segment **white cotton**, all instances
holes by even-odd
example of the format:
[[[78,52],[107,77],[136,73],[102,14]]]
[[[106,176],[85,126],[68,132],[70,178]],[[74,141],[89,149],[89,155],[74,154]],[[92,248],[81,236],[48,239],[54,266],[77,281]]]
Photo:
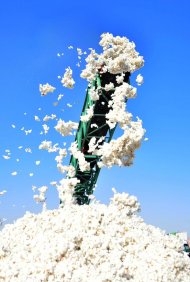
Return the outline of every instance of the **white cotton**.
[[[15,171],[11,173],[12,176],[16,176],[17,174],[17,172]]]
[[[43,119],[43,121],[47,122],[47,121],[56,119],[57,116],[54,114],[50,114],[52,115],[46,115]]]
[[[70,108],[73,106],[69,103],[67,103],[67,106]]]
[[[48,124],[43,124],[42,126],[44,130],[44,131],[45,136],[48,132],[50,128],[46,125]]]
[[[43,211],[47,210],[46,209],[46,193],[48,189],[48,187],[46,186],[42,186],[38,188],[38,190],[39,194],[35,194],[33,197],[37,204],[38,203],[42,203]]]
[[[116,81],[118,84],[122,84],[124,81],[125,74],[123,73],[120,74],[122,75],[117,75],[116,77]]]
[[[83,153],[79,150],[76,142],[72,142],[74,143],[71,143],[71,145],[69,149],[71,153],[74,157],[74,158],[78,160],[80,170],[83,172],[84,171],[88,171],[90,170],[90,166],[89,162],[86,161]]]
[[[3,154],[3,158],[7,160],[10,159],[10,156],[4,155]]]
[[[140,86],[144,83],[144,79],[142,75],[140,74],[138,74],[136,80],[138,86]]]
[[[51,181],[50,184],[51,185],[56,187],[57,183],[57,181]]]
[[[57,131],[63,136],[73,135],[72,134],[72,132],[73,130],[78,128],[78,123],[77,123],[70,121],[66,122],[63,120],[59,119],[56,126],[54,127],[56,130]]]
[[[115,127],[118,122],[120,126],[123,130],[127,127],[130,122],[132,118],[132,114],[127,112],[126,109],[126,99],[129,98],[134,98],[136,95],[136,88],[135,88],[127,83],[123,83],[123,84],[115,88],[115,90],[112,94],[112,99],[109,103],[110,110],[106,115],[107,123],[111,129]]]
[[[0,192],[0,196],[2,196],[6,193],[8,192],[5,190],[1,191]]]
[[[34,117],[35,121],[36,121],[40,122],[40,118],[36,115]]]
[[[35,161],[35,163],[37,166],[41,164],[39,163],[42,161],[37,160],[39,161]]]
[[[119,74],[128,72],[131,73],[140,68],[144,65],[144,61],[142,56],[139,56],[139,53],[135,50],[135,46],[134,42],[131,42],[125,37],[116,36],[116,37],[109,33],[104,33],[101,35],[101,39],[99,43],[103,50],[102,54],[98,54],[91,48],[91,52],[86,59],[87,64],[85,69],[81,72],[81,77],[85,78],[89,81],[93,80],[98,72],[102,71],[103,72],[107,72],[114,74]]]
[[[18,149],[22,149],[23,147],[24,146],[19,146]]]
[[[165,282],[163,281],[172,282],[189,282],[190,272],[190,264],[188,256],[182,250],[181,241],[176,237],[172,235],[168,235],[163,231],[151,225],[145,223],[138,214],[140,206],[136,198],[125,193],[119,194],[115,192],[108,206],[95,202],[91,205],[76,206],[73,196],[74,188],[79,182],[76,178],[62,180],[56,186],[62,202],[62,208],[51,210],[45,210],[37,215],[28,212],[14,223],[6,225],[0,233],[0,276],[2,281],[11,281],[18,282],[25,281],[74,282],[78,281],[83,282],[94,282],[98,281],[111,282],[124,282],[128,281],[135,282]],[[36,195],[36,202],[45,203],[45,196]],[[46,187],[44,190],[46,194]]]
[[[61,206],[70,206],[70,205],[75,203],[75,200],[73,196],[75,186],[81,182],[76,178],[67,178],[69,179],[64,179],[60,180],[60,184],[56,186],[59,195],[59,199],[60,199],[62,203]]]
[[[31,178],[34,174],[35,173],[29,173],[29,175]]]
[[[61,149],[60,147],[59,152],[59,153],[60,154],[55,157],[55,161],[58,163],[57,167],[60,171],[61,169],[61,173],[65,173],[63,172],[62,171],[62,165],[63,157],[64,159],[67,155],[67,150],[65,148]]]
[[[123,135],[115,140],[111,140],[110,143],[104,143],[99,150],[97,154],[101,156],[101,162],[100,160],[99,165],[100,167],[104,166],[111,167],[114,165],[123,166],[129,166],[133,164],[133,160],[135,156],[135,150],[139,148],[143,139],[145,133],[145,129],[142,128],[142,121],[138,119],[136,122],[131,122],[125,130]]]
[[[37,188],[35,185],[32,185],[32,191],[34,192]]]
[[[98,125],[94,123],[95,124],[91,124],[91,128],[98,128]]]
[[[58,143],[57,143],[53,145],[52,142],[53,141],[48,141],[44,140],[44,142],[43,140],[39,146],[39,149],[42,150],[47,150],[49,153],[56,152],[59,150],[58,145]]]
[[[82,49],[81,48],[77,48],[77,52],[80,57],[83,53]]]
[[[67,173],[67,177],[71,178],[75,177],[76,172],[74,167],[71,165],[67,166],[63,165],[59,162],[57,164],[57,169],[58,169],[60,173],[65,174],[63,173]]]
[[[57,100],[60,101],[63,97],[64,95],[63,94],[59,94]]]
[[[94,106],[93,105],[89,107],[86,111],[87,112],[83,114],[80,118],[81,121],[84,122],[88,122],[92,117],[94,113]]]
[[[105,85],[105,91],[109,91],[114,89],[114,85],[111,81],[110,83]]]
[[[18,158],[15,160],[18,162],[21,160]]]
[[[92,101],[96,101],[99,100],[99,94],[98,89],[92,88],[91,88],[87,91],[89,91],[89,95]]]
[[[73,72],[71,68],[69,67],[67,68],[66,68],[65,72],[62,78],[61,83],[62,83],[64,87],[71,88],[73,88],[75,83],[74,79],[72,78],[72,74]]]
[[[31,148],[25,148],[25,152],[28,153],[32,153],[32,152]]]
[[[73,46],[71,45],[67,47],[69,48],[67,49],[73,49]]]
[[[11,124],[12,128],[16,128],[16,127],[13,123],[12,126]]]
[[[41,83],[39,86],[39,90],[41,94],[41,96],[45,96],[49,93],[53,93],[54,92],[56,88],[47,83],[43,85]]]
[[[32,129],[28,130],[25,130],[25,134],[27,135],[32,133]]]

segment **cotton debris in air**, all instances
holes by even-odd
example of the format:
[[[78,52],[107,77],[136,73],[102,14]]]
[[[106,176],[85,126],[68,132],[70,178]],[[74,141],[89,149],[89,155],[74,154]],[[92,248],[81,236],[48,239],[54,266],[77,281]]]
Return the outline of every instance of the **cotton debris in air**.
[[[41,83],[39,86],[39,90],[42,96],[46,96],[49,92],[50,93],[54,92],[56,88],[47,83],[43,85]]]
[[[72,70],[69,66],[68,68],[66,68],[65,72],[61,81],[61,83],[62,83],[64,87],[71,88],[73,88],[75,83],[74,79],[72,77]]]

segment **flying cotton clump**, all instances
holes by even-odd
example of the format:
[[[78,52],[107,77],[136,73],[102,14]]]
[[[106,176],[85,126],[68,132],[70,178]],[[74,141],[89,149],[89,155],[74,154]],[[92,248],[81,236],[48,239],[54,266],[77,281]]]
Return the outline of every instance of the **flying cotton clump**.
[[[0,196],[2,196],[6,193],[8,192],[5,190],[1,191],[0,192]]]
[[[47,122],[47,121],[56,119],[56,115],[54,114],[50,114],[52,115],[46,115],[43,119],[43,121]]]
[[[54,92],[56,88],[47,83],[43,85],[41,83],[39,86],[39,90],[41,94],[41,96],[45,96],[49,93],[53,93]]]
[[[36,121],[40,122],[40,118],[39,117],[35,115],[34,117],[35,121]]]
[[[119,74],[128,72],[131,73],[140,68],[144,65],[144,61],[142,56],[139,56],[139,53],[135,49],[135,43],[129,41],[126,37],[122,37],[118,36],[114,37],[111,33],[103,33],[101,36],[100,45],[103,49],[103,53],[99,54],[96,53],[95,50],[91,49],[91,53],[89,55],[86,59],[87,64],[85,69],[81,72],[81,77],[85,78],[89,81],[92,81],[95,77],[97,73],[101,70],[102,73],[108,72],[112,74]]]
[[[138,74],[136,80],[138,86],[140,86],[144,83],[144,79],[141,74]]]
[[[66,70],[62,79],[61,82],[62,83],[64,87],[71,88],[73,88],[75,83],[74,79],[72,77],[72,70],[69,66],[67,69],[66,67]]]
[[[10,156],[4,155],[3,154],[3,158],[7,160],[10,159]]]
[[[47,150],[49,153],[56,152],[60,149],[57,147],[58,145],[57,143],[53,145],[52,146],[52,141],[48,141],[44,140],[44,142],[43,140],[39,146],[39,149],[42,150]]]
[[[36,202],[38,203],[42,203],[43,205],[43,210],[46,210],[46,199],[45,195],[48,189],[48,188],[47,186],[43,186],[39,188],[38,187],[39,195],[35,194],[33,197]]]
[[[135,154],[134,155],[135,150],[139,148],[143,139],[145,132],[145,131],[142,127],[142,122],[139,118],[137,122],[131,122],[129,127],[125,129],[125,130],[123,135],[117,139],[115,140],[111,140],[110,143],[104,143],[100,148],[97,154],[101,156],[101,160],[99,163],[99,167],[105,166],[110,167],[114,165],[123,166],[128,166],[132,165]]]
[[[46,135],[48,133],[49,129],[50,128],[46,125],[48,124],[43,124],[42,126],[44,130],[44,134]]]
[[[56,130],[57,131],[63,136],[73,135],[72,134],[72,130],[77,129],[78,127],[78,123],[72,122],[73,121],[66,122],[60,119],[59,119],[56,126],[54,127]]]

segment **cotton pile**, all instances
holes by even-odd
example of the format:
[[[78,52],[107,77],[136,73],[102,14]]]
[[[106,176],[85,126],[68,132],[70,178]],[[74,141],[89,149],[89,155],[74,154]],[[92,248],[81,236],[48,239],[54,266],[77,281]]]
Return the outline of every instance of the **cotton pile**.
[[[135,197],[124,193],[122,194],[115,193],[108,206],[102,204],[96,203],[80,206],[69,203],[62,208],[55,210],[45,211],[37,215],[29,213],[11,225],[6,225],[0,235],[0,281],[13,282],[40,282],[44,281],[53,282],[96,282],[122,282],[126,281],[141,282],[149,282],[153,281],[168,282],[190,282],[190,262],[188,256],[181,250],[181,242],[172,235],[167,235],[159,229],[144,223],[143,219],[136,214],[140,207]]]
[[[101,204],[94,199],[89,205],[77,205],[74,196],[74,189],[80,181],[76,176],[75,166],[70,165],[64,165],[63,162],[69,151],[77,161],[82,172],[90,169],[90,165],[85,158],[84,154],[78,147],[77,142],[73,142],[68,149],[59,147],[58,143],[53,144],[53,141],[43,140],[39,146],[39,150],[46,150],[50,153],[57,153],[55,159],[58,170],[62,173],[66,173],[66,177],[58,181],[51,181],[51,185],[56,187],[61,201],[60,208],[53,210],[47,210],[46,199],[47,186],[33,187],[33,191],[37,190],[39,194],[34,195],[35,201],[43,205],[43,211],[38,214],[27,213],[13,224],[6,225],[0,233],[0,282],[116,282],[190,282],[190,259],[182,250],[182,242],[173,235],[169,235],[154,226],[147,225],[139,215],[140,205],[135,196],[130,196],[126,193],[119,194],[113,189],[114,194],[108,205]],[[133,164],[135,152],[140,146],[145,134],[141,120],[133,121],[133,115],[126,110],[126,101],[130,98],[136,98],[136,88],[130,85],[124,81],[126,73],[132,73],[142,67],[144,63],[143,57],[135,50],[135,44],[124,37],[114,36],[108,32],[101,36],[100,45],[103,49],[102,53],[98,54],[92,49],[86,60],[87,64],[81,75],[92,86],[93,80],[98,74],[109,73],[115,75],[117,84],[109,83],[96,88],[91,87],[89,94],[93,102],[97,101],[105,90],[112,97],[108,105],[109,111],[106,115],[106,122],[110,129],[114,128],[118,123],[122,131],[122,135],[108,143],[104,142],[105,136],[98,138],[92,137],[89,141],[88,153],[96,154],[99,158],[98,167],[110,167],[114,165],[129,166]],[[70,121],[66,122],[58,118],[57,125],[53,128],[60,133],[63,137],[73,135],[73,130],[78,128],[78,123]],[[61,81],[64,87],[73,88],[75,82],[72,77],[72,69],[68,67]],[[94,114],[94,108],[92,104],[84,111],[79,120],[88,123]],[[42,96],[55,91],[55,88],[47,83],[39,87]],[[137,85],[141,85],[144,80],[140,74],[136,78]],[[56,114],[50,116],[46,115],[43,120],[47,122],[51,119],[56,119]],[[44,134],[48,133],[49,127],[43,124]],[[84,53],[78,48],[77,50],[79,57]],[[39,116],[34,116],[35,121],[40,121]],[[26,147],[25,151],[31,153],[31,149]],[[98,127],[98,124],[91,124],[91,127]],[[40,161],[35,161],[36,165],[40,165]],[[1,196],[7,191],[1,191]],[[11,174],[16,176],[16,171]],[[93,199],[92,194],[88,198]],[[64,96],[59,94],[60,99]]]

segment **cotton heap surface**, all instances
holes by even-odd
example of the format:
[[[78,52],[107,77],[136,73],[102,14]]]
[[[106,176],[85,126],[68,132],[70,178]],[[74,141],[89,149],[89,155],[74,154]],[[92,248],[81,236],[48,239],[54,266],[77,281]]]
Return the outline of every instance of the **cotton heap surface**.
[[[0,233],[0,281],[15,282],[40,282],[44,281],[59,282],[88,282],[112,282],[132,281],[135,282],[155,281],[166,282],[190,281],[190,262],[188,256],[181,251],[181,242],[173,235],[166,235],[159,229],[145,223],[136,213],[139,209],[139,204],[134,196],[130,196],[124,193],[120,195],[116,193],[108,206],[102,204],[96,203],[89,205],[78,206],[70,203],[59,209],[50,211],[45,211],[37,215],[28,213],[22,218],[16,221],[15,224],[7,225]]]

